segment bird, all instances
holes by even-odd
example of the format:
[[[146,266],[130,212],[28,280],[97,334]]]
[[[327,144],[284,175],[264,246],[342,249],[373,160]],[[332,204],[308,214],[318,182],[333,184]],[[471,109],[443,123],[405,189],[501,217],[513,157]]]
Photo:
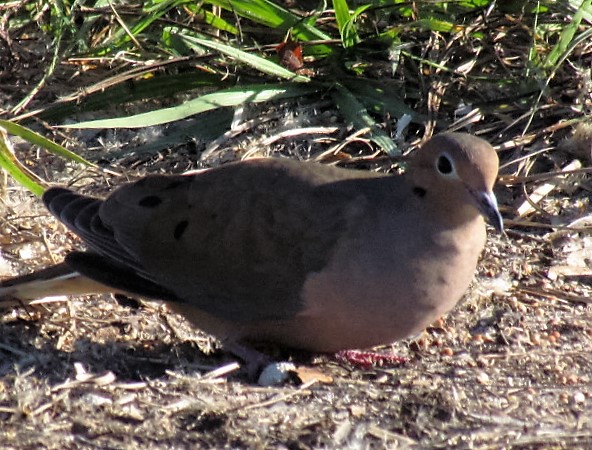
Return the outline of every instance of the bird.
[[[347,349],[365,349],[402,340],[420,332],[455,306],[470,285],[486,240],[486,221],[503,234],[503,223],[493,191],[499,164],[497,153],[487,141],[471,134],[445,132],[434,136],[415,151],[403,175],[348,169],[285,158],[263,158],[234,162],[193,175],[150,175],[116,189],[105,199],[92,198],[61,187],[51,187],[41,196],[48,210],[86,244],[86,250],[70,252],[61,264],[0,283],[0,297],[27,301],[43,295],[116,292],[164,301],[170,309],[181,314],[194,326],[218,338],[225,345],[247,348],[260,341],[313,352],[336,352]]]

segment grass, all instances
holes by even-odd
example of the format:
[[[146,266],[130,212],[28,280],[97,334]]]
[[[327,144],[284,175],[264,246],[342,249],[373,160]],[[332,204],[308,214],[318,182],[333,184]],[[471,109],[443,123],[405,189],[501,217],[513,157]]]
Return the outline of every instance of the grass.
[[[357,2],[350,5],[342,0],[307,10],[289,10],[271,1],[228,2],[152,1],[142,7],[117,5],[106,0],[89,3],[53,2],[49,4],[22,1],[4,5],[6,28],[12,34],[41,35],[50,40],[50,62],[36,84],[2,114],[4,118],[27,125],[38,118],[58,125],[75,114],[112,108],[99,119],[67,124],[71,128],[101,128],[138,127],[169,123],[214,109],[313,94],[324,95],[335,103],[343,117],[358,130],[364,130],[372,142],[392,157],[401,153],[380,124],[387,116],[394,120],[409,116],[415,124],[412,133],[426,124],[425,136],[453,121],[460,103],[469,103],[495,127],[496,116],[520,115],[530,107],[530,116],[519,122],[525,135],[540,115],[543,101],[570,71],[568,63],[576,50],[586,46],[591,29],[580,25],[590,17],[591,3],[524,2],[519,17],[497,15],[496,5],[486,1],[440,2]],[[53,77],[59,64],[69,64],[87,73],[94,67],[109,67],[96,87],[90,83],[47,103],[33,101]],[[281,65],[275,48],[288,38],[302,45],[307,74],[299,74]],[[186,100],[165,108],[130,116],[112,117],[113,107],[178,97],[189,92]],[[509,33],[515,33],[515,54],[496,54],[496,43],[502,45]],[[451,94],[448,103],[436,104],[441,90]],[[230,123],[218,123],[218,132],[221,136]],[[432,41],[431,55],[420,44]]]

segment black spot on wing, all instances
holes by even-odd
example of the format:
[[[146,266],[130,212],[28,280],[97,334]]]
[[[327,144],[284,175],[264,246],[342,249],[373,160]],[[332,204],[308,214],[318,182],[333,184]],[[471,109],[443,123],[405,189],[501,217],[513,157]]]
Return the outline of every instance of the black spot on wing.
[[[149,208],[153,208],[158,206],[163,202],[162,198],[155,195],[148,195],[150,196],[143,197],[138,203],[139,206]]]
[[[420,198],[421,198],[425,197],[426,193],[427,193],[425,189],[420,187],[414,187],[413,189],[413,193]]]
[[[188,220],[184,220],[179,222],[176,224],[173,234],[174,238],[177,240],[181,239],[181,238],[186,230],[188,225]]]

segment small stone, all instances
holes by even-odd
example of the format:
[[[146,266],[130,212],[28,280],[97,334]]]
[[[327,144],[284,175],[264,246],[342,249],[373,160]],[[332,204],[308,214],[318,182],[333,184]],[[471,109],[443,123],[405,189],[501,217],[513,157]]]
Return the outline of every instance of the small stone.
[[[490,383],[490,379],[489,375],[485,372],[484,371],[481,371],[477,372],[477,381],[481,384],[486,385]]]
[[[296,371],[295,365],[289,362],[275,362],[265,367],[258,379],[258,385],[266,387],[273,386],[283,384],[289,377],[290,372]]]
[[[586,397],[584,393],[580,392],[576,392],[573,397],[573,401],[576,403],[584,403],[586,399]]]

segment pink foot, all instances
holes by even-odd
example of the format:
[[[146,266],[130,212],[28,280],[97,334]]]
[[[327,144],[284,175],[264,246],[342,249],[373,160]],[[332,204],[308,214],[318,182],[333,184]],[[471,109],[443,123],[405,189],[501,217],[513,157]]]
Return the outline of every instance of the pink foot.
[[[408,361],[406,358],[398,356],[394,354],[388,354],[368,351],[350,350],[343,350],[335,354],[335,358],[339,361],[348,363],[358,368],[365,369],[376,367],[399,365]]]

